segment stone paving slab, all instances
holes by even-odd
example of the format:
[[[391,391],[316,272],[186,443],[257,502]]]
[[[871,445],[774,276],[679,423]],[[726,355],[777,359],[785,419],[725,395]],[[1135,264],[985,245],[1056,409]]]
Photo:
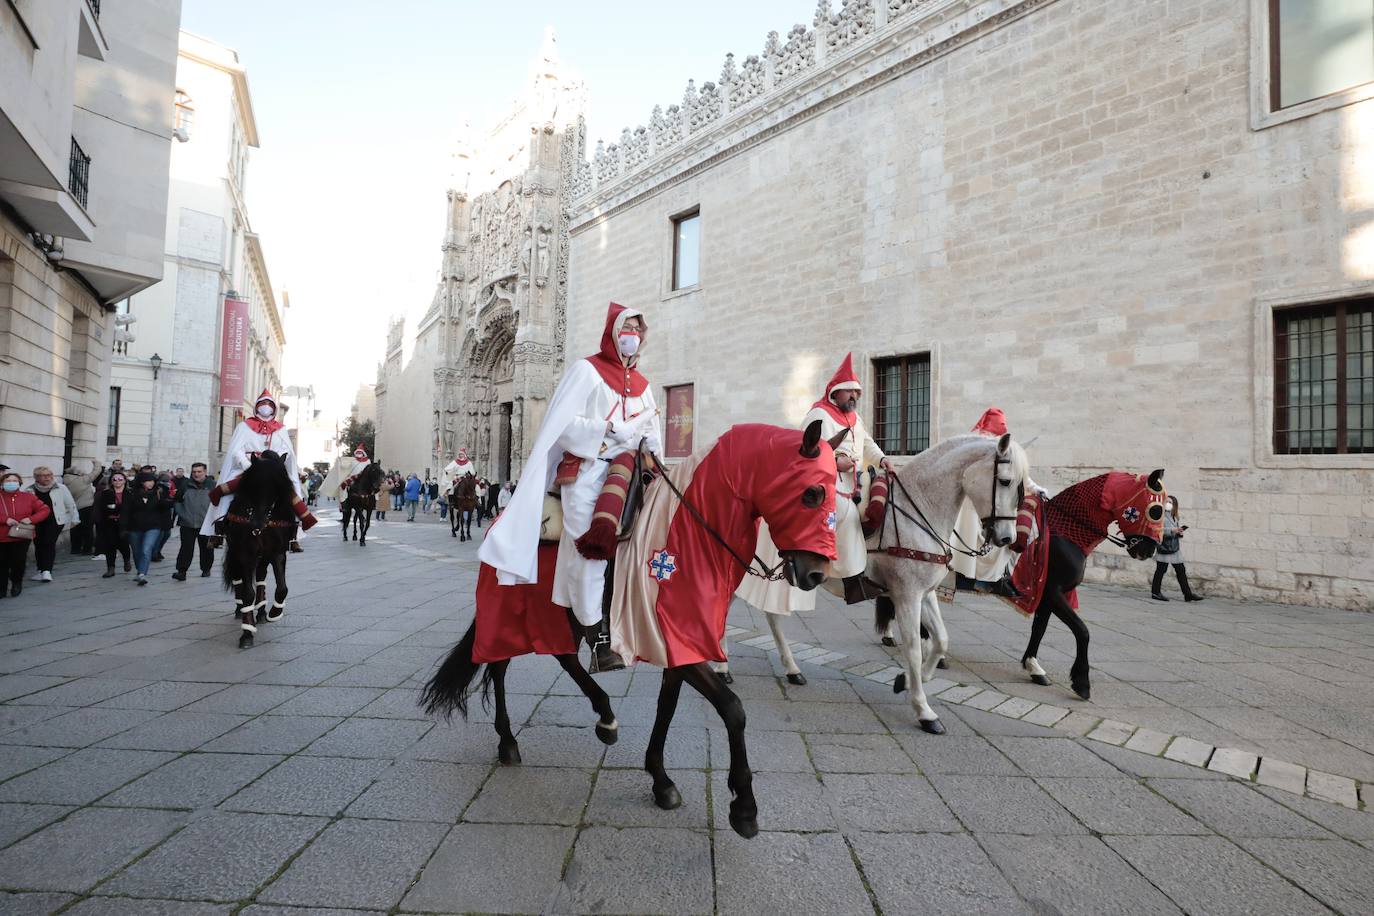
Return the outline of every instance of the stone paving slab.
[[[0,607],[0,912],[186,914],[239,912],[259,916],[376,912],[892,912],[1087,913],[1109,898],[1122,913],[1370,911],[1367,875],[1374,855],[1374,814],[1362,811],[1361,767],[1374,760],[1374,720],[1366,706],[1374,674],[1374,617],[1218,602],[1162,610],[1121,591],[1084,587],[1085,618],[1093,628],[1094,702],[1081,703],[1064,686],[1071,642],[1052,624],[1041,658],[1056,686],[1028,685],[1017,663],[1025,621],[975,596],[944,607],[953,642],[950,667],[928,688],[948,735],[919,732],[908,695],[891,693],[896,654],[871,635],[871,609],[820,597],[818,610],[783,622],[809,684],[787,684],[762,615],[736,602],[731,612],[732,670],[749,719],[747,738],[762,834],[746,842],[727,826],[729,742],[713,710],[686,690],[667,747],[667,765],[685,800],[675,812],[655,808],[642,767],[660,676],[647,666],[602,678],[621,722],[620,743],[607,749],[592,737],[590,707],[551,659],[518,659],[509,670],[509,704],[525,765],[497,766],[491,712],[474,703],[472,722],[433,723],[414,705],[417,688],[471,619],[475,544],[455,544],[433,517],[400,528],[377,522],[368,549],[316,537],[293,563],[287,618],[261,629],[256,649],[240,653],[225,596],[210,582],[173,583],[160,566],[145,590],[99,580],[100,564],[64,560],[58,579]]]

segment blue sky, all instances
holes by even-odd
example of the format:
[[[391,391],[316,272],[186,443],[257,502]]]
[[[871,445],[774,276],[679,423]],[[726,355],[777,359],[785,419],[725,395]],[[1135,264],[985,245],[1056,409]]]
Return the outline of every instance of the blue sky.
[[[261,235],[274,284],[290,291],[285,366],[286,384],[314,384],[326,410],[346,410],[360,381],[374,381],[389,316],[419,317],[429,304],[438,270],[447,181],[454,138],[465,119],[480,131],[494,123],[523,88],[546,26],[554,27],[563,63],[589,84],[589,150],[598,138],[616,139],[622,127],[646,122],[653,105],[680,102],[687,79],[717,80],[727,51],[738,59],[760,52],[769,29],[785,33],[795,22],[812,22],[813,0],[698,0],[687,5],[638,1],[478,3],[465,0],[394,0],[385,4],[355,0],[183,0],[182,27],[237,50],[248,74],[261,140],[249,167],[248,204],[254,229]]]

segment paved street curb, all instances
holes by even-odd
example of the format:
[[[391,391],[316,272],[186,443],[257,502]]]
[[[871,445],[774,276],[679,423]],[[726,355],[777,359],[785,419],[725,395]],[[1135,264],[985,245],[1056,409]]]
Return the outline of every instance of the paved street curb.
[[[926,684],[926,695],[950,705],[964,706],[1071,733],[1094,741],[1228,775],[1234,778],[1358,810],[1368,808],[1374,800],[1374,784],[1301,766],[1286,761],[1232,748],[1219,747],[1184,736],[1171,735],[1128,723],[1095,716],[1090,710],[1074,710],[1009,695],[974,684],[955,683],[938,677]],[[903,670],[899,666],[828,653],[832,658],[826,662],[823,655],[807,656],[807,660],[877,684],[890,685]],[[758,633],[729,625],[726,629],[726,639],[777,654],[771,633]],[[792,641],[789,645],[800,665],[804,652],[825,651],[806,643]]]

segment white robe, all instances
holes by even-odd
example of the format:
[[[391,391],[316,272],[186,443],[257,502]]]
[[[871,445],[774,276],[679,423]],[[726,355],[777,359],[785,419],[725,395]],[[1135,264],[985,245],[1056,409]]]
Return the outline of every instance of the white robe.
[[[442,469],[441,489],[445,499],[456,481],[468,473],[473,474],[474,478],[478,478],[474,464],[470,461],[460,464],[455,459]]]
[[[864,571],[868,560],[859,507],[852,501],[852,495],[868,468],[879,464],[886,456],[869,434],[860,416],[856,415],[852,431],[835,450],[836,456],[847,456],[855,462],[855,469],[838,475],[836,498],[836,537],[837,559],[829,564],[827,575],[833,583]],[[756,577],[745,576],[735,594],[753,606],[772,614],[782,614],[815,609],[816,592],[797,589],[782,581],[769,581]],[[829,440],[845,428],[821,407],[813,407],[801,422],[803,430],[818,419],[822,424],[822,438]],[[778,564],[780,556],[769,535],[766,523],[761,523],[757,549],[759,558],[768,566]]]
[[[228,447],[217,483],[222,485],[239,477],[251,465],[251,454],[271,450],[277,452],[285,461],[287,472],[297,496],[304,499],[305,495],[299,477],[299,471],[287,430],[282,428],[267,436],[253,431],[245,420],[235,430]],[[218,506],[211,505],[199,533],[208,536],[214,534],[214,524],[228,512],[233,500],[233,494],[227,494],[221,498]],[[299,532],[298,537],[303,536],[304,532]]]
[[[370,460],[359,461],[351,455],[346,455],[338,458],[322,486],[326,494],[335,498],[341,502],[347,495],[344,489],[344,482],[350,478],[358,476],[370,464]]]
[[[576,551],[575,540],[588,530],[596,502],[609,469],[609,461],[630,448],[611,444],[605,435],[608,418],[621,423],[621,394],[610,387],[587,359],[579,359],[568,368],[554,393],[515,491],[501,517],[489,530],[478,551],[479,560],[495,568],[500,585],[528,584],[538,581],[538,541],[543,519],[543,497],[549,490],[565,451],[583,459],[576,480],[562,488],[563,528],[553,586],[553,602],[572,609],[578,620],[586,626],[600,621],[606,562],[585,559]],[[625,397],[625,412],[649,439],[651,449],[659,452],[662,439],[661,423],[651,388],[647,388],[640,397]]]

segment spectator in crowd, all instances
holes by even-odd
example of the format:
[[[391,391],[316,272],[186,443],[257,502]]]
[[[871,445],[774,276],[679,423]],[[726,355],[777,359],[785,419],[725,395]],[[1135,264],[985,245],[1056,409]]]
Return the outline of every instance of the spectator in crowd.
[[[420,511],[427,513],[430,496],[429,489],[430,478],[427,475],[422,481],[421,485],[420,506]]]
[[[403,508],[405,493],[405,481],[398,472],[393,471],[391,479],[392,483],[390,491],[392,496],[394,510],[399,511]]]
[[[510,481],[501,490],[497,498],[498,515],[506,508],[513,494],[515,486],[515,481]]]
[[[78,461],[65,471],[62,481],[72,496],[78,512],[78,519],[69,529],[72,555],[87,556],[96,555],[93,533],[93,508],[97,481],[101,480],[103,469],[92,461]]]
[[[1180,524],[1177,498],[1171,495],[1167,499],[1167,507],[1164,518],[1163,536],[1160,545],[1155,554],[1156,566],[1152,583],[1151,597],[1156,600],[1165,601],[1170,600],[1161,592],[1164,575],[1171,564],[1186,602],[1204,600],[1192,591],[1187,576],[1181,545],[1181,539],[1189,526]]]
[[[429,504],[437,503],[439,495],[439,485],[436,479],[427,477],[425,484],[427,499]],[[430,511],[427,504],[425,511]]]
[[[171,535],[172,528],[175,524],[175,514],[173,510],[173,501],[176,494],[177,484],[170,473],[164,471],[157,474],[157,480],[158,488],[163,491],[163,495],[168,501],[168,507],[164,513],[163,524],[152,557],[153,561],[160,562],[164,559],[162,550]]]
[[[487,498],[487,503],[485,509],[486,515],[488,519],[494,519],[498,513],[500,495],[504,491],[504,486],[497,481],[493,481],[489,483]]]
[[[141,471],[136,479],[133,491],[126,496],[121,513],[120,524],[122,530],[128,538],[134,555],[134,563],[137,573],[135,581],[141,586],[146,585],[148,571],[156,545],[162,533],[162,526],[173,506],[173,500],[158,483],[156,476],[146,471]]]
[[[439,509],[439,516],[441,520],[446,519],[449,505],[449,493],[440,488],[435,499]],[[437,480],[435,486],[438,487]]]
[[[477,504],[475,512],[477,524],[480,530],[486,510],[489,486],[485,478],[479,478],[476,485],[476,492]]]
[[[7,583],[9,597],[17,597],[21,594],[29,544],[37,535],[37,527],[52,514],[49,507],[32,492],[22,490],[22,475],[7,468],[0,472],[0,598],[5,596]]]
[[[125,474],[127,482],[129,472],[125,468],[122,459],[118,458],[114,458],[102,477],[97,480],[97,485],[107,487],[110,485],[112,476],[116,473]]]
[[[39,466],[34,469],[34,481],[27,489],[49,508],[49,516],[37,524],[34,542],[36,572],[31,580],[39,582],[51,582],[53,565],[55,560],[57,539],[64,527],[76,524],[79,520],[78,509],[71,493],[63,483],[57,480],[52,470],[46,466]]]
[[[180,547],[176,561],[176,570],[171,578],[184,582],[194,554],[199,547],[199,564],[202,577],[210,577],[214,559],[214,552],[209,543],[209,537],[198,534],[209,510],[209,492],[216,482],[207,475],[207,464],[197,461],[191,467],[191,477],[182,480],[173,499],[176,518],[180,533]]]
[[[418,503],[423,485],[415,474],[411,472],[404,486],[404,496],[407,514],[407,521],[414,522]]]
[[[132,566],[129,543],[120,526],[120,517],[128,494],[127,479],[122,471],[111,471],[108,486],[102,488],[96,493],[94,507],[96,539],[98,549],[106,555],[107,569],[102,578],[109,578],[115,575],[114,559],[117,552],[122,556],[124,571],[129,572]]]

